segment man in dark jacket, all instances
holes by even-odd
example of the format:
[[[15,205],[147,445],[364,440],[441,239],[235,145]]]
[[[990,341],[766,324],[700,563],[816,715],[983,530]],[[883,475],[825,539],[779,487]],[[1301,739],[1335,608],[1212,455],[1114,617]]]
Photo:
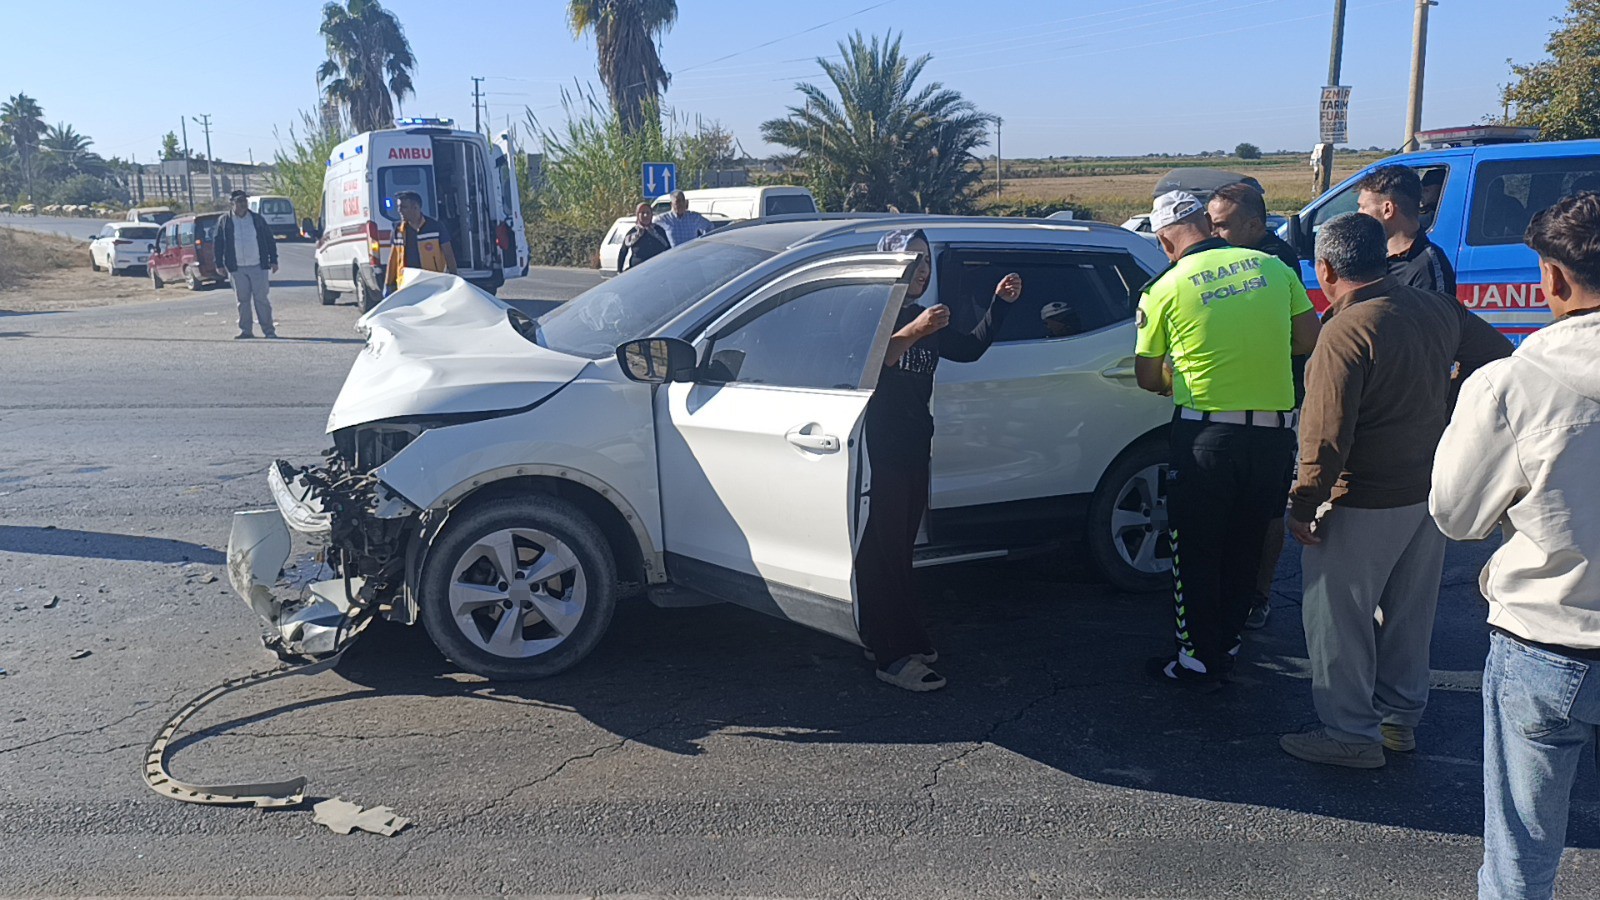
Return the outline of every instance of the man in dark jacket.
[[[1280,259],[1298,279],[1301,273],[1299,256],[1294,248],[1267,228],[1267,212],[1263,194],[1249,184],[1239,182],[1218,188],[1209,200],[1208,211],[1216,235],[1235,247],[1257,250]],[[1282,517],[1275,517],[1269,526],[1250,611],[1243,627],[1252,630],[1264,628],[1269,619],[1271,590],[1285,541],[1285,531]],[[1305,356],[1294,356],[1292,362],[1295,390],[1295,407],[1299,409],[1304,393]]]
[[[1441,293],[1454,299],[1457,285],[1456,275],[1443,250],[1430,241],[1423,229],[1421,219],[1423,188],[1420,176],[1408,165],[1394,164],[1375,169],[1357,184],[1359,211],[1377,220],[1383,226],[1387,240],[1387,272],[1401,284]]]
[[[253,339],[252,308],[266,338],[277,338],[268,295],[270,275],[278,270],[276,243],[269,225],[261,215],[249,209],[247,195],[243,190],[231,193],[231,211],[219,219],[214,240],[215,265],[229,277],[235,291],[238,307],[239,339]]]
[[[618,258],[618,273],[626,270],[668,250],[671,246],[667,234],[659,225],[654,224],[651,207],[645,203],[640,203],[636,209],[636,224],[625,236],[622,249]]]
[[[1446,543],[1428,510],[1433,455],[1448,422],[1452,364],[1459,362],[1463,375],[1513,352],[1508,340],[1450,297],[1404,285],[1386,271],[1386,239],[1381,223],[1355,212],[1321,224],[1316,245],[1317,276],[1331,304],[1307,372],[1307,391],[1301,423],[1298,481],[1290,493],[1289,531],[1303,544],[1303,621],[1310,663],[1313,702],[1323,728],[1281,738],[1282,749],[1303,760],[1336,766],[1375,768],[1386,764],[1384,748],[1405,753],[1416,748],[1415,732],[1429,695],[1429,652]]]

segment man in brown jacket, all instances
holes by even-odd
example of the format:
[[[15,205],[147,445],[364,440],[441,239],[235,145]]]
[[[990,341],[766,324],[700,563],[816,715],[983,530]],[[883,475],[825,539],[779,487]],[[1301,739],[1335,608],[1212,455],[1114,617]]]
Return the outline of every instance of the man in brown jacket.
[[[1307,389],[1301,422],[1299,476],[1291,492],[1288,529],[1304,545],[1302,614],[1311,665],[1313,700],[1323,728],[1282,737],[1283,750],[1309,762],[1372,769],[1385,764],[1384,748],[1409,752],[1429,693],[1429,649],[1446,542],[1427,511],[1433,455],[1448,421],[1452,366],[1459,361],[1463,375],[1513,352],[1509,340],[1447,296],[1403,285],[1387,273],[1387,243],[1382,224],[1362,213],[1333,218],[1318,230],[1316,273],[1331,304],[1307,370]]]

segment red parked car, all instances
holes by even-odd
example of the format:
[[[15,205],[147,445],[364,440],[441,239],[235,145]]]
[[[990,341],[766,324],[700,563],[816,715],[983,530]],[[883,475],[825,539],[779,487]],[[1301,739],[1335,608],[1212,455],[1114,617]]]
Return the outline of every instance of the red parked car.
[[[178,216],[163,224],[148,262],[148,268],[153,286],[160,289],[168,282],[183,281],[190,290],[200,290],[215,284],[226,283],[227,279],[216,267],[212,249],[215,230],[222,213],[207,213]]]

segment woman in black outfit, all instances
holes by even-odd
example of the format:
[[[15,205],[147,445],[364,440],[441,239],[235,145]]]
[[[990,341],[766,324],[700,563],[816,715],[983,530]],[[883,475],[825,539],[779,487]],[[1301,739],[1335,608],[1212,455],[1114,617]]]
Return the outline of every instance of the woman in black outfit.
[[[912,556],[915,539],[928,500],[933,422],[930,406],[935,371],[940,358],[961,362],[976,361],[989,347],[1011,304],[1022,294],[1022,280],[1015,272],[1001,279],[983,317],[969,334],[949,330],[950,310],[944,303],[926,307],[917,303],[927,290],[932,273],[931,248],[922,231],[892,231],[879,242],[879,251],[919,253],[919,259],[874,393],[867,406],[865,430],[870,468],[869,513],[856,560],[859,627],[880,679],[910,691],[930,691],[943,687],[946,680],[928,667],[938,656],[922,623],[913,581]]]

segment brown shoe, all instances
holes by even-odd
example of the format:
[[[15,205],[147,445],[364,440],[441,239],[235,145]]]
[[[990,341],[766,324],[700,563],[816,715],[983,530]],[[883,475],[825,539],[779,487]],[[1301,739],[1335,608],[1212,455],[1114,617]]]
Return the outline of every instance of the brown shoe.
[[[1352,743],[1332,738],[1323,727],[1309,731],[1284,735],[1280,739],[1280,747],[1291,755],[1308,762],[1353,768],[1370,769],[1382,767],[1387,762],[1381,743]]]

